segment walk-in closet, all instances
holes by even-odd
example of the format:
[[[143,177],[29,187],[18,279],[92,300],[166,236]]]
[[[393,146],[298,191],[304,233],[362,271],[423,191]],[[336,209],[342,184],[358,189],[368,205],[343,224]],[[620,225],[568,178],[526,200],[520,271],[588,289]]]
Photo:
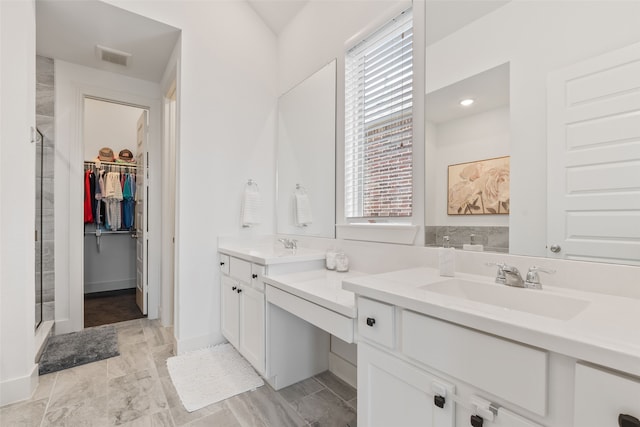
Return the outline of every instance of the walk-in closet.
[[[145,219],[144,211],[146,139],[147,111],[142,108],[99,99],[85,98],[83,123],[84,159],[83,186],[84,190],[83,216],[84,220],[84,327],[89,327],[141,318],[147,313],[141,292],[137,292],[137,286],[143,282],[146,258],[143,235]]]

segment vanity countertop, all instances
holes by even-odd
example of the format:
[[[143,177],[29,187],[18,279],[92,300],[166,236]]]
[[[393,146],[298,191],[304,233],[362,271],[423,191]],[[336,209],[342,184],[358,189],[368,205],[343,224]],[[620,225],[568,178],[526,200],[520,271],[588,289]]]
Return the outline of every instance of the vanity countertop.
[[[517,292],[521,292],[523,300],[535,292],[543,292],[552,299],[555,295],[559,301],[569,298],[586,302],[583,310],[565,320],[530,313],[448,295],[424,289],[425,285],[436,283],[450,278],[440,276],[437,269],[423,267],[373,275],[348,277],[342,283],[343,288],[356,294],[516,341],[582,360],[605,366],[635,375],[640,377],[640,299],[614,296],[543,285],[543,290],[512,288]],[[501,287],[506,285],[496,285],[490,277],[456,273],[456,278]],[[560,313],[565,307],[556,307]]]
[[[247,247],[235,245],[219,245],[218,252],[244,259],[251,262],[262,265],[284,264],[294,262],[323,260],[325,257],[325,252],[317,249],[299,248],[295,251],[274,245],[264,246]]]
[[[342,281],[348,278],[356,278],[366,275],[358,271],[341,272],[331,271],[324,269],[320,269],[273,276],[265,276],[263,279],[267,284],[275,287],[338,313],[350,318],[355,318],[357,314],[355,303],[355,294],[342,288]]]

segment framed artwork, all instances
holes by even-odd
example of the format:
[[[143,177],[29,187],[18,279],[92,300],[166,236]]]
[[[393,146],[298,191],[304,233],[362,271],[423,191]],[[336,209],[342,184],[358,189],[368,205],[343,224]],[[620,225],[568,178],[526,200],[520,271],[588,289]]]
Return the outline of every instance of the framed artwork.
[[[456,215],[509,214],[510,202],[510,156],[501,157],[458,164],[448,166],[448,190],[447,211],[448,215]]]

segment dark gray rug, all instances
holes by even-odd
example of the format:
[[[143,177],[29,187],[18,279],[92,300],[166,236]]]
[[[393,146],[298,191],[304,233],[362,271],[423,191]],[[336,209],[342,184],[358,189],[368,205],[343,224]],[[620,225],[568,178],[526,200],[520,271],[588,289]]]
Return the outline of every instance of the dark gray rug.
[[[82,330],[82,331],[48,337],[46,344],[39,362],[39,374],[42,375],[101,360],[119,355],[116,328],[112,325],[105,325]]]

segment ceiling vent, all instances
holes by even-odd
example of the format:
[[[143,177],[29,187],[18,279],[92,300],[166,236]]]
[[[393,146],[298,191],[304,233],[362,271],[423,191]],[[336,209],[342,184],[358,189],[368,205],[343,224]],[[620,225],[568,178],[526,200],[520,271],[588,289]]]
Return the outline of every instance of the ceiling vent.
[[[132,54],[115,49],[99,45],[96,45],[96,53],[99,60],[111,63],[122,66],[127,67],[132,56]]]

